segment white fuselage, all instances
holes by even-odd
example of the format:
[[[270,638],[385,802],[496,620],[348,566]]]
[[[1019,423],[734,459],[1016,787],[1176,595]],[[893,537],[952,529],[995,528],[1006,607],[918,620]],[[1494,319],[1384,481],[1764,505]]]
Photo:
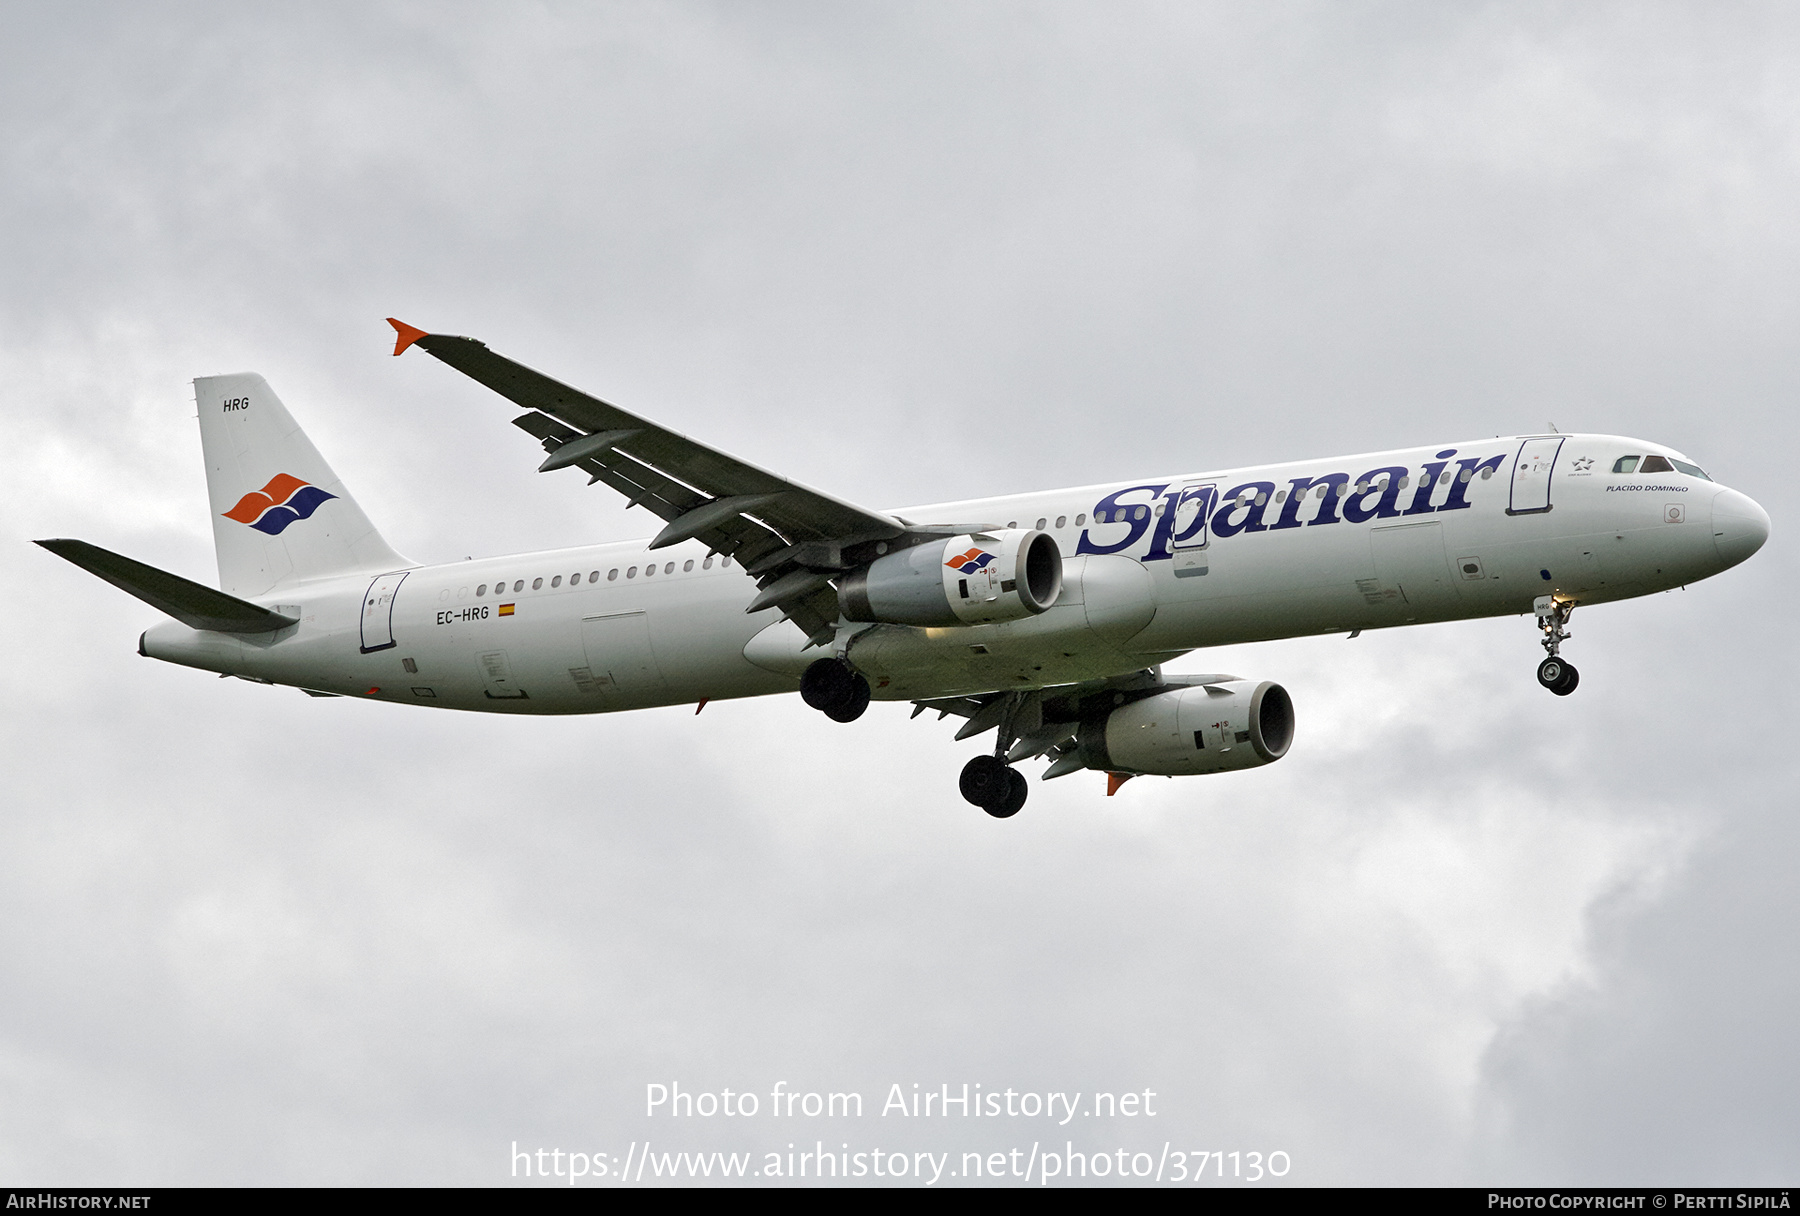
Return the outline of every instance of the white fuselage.
[[[1064,592],[1047,612],[1011,623],[939,628],[842,626],[836,649],[868,677],[876,699],[917,699],[1071,683],[1130,672],[1201,647],[1531,611],[1538,596],[1590,604],[1662,591],[1712,575],[1750,556],[1767,534],[1767,517],[1748,497],[1692,474],[1611,472],[1619,457],[1668,452],[1662,446],[1608,435],[1517,437],[903,509],[893,514],[923,524],[1047,529],[1064,555]],[[232,636],[163,623],[146,632],[140,649],[150,657],[316,691],[467,710],[521,713],[590,713],[793,691],[806,664],[819,656],[774,609],[745,614],[757,585],[739,566],[709,555],[697,541],[653,552],[643,540],[339,577],[282,588],[257,600],[300,621],[276,634]]]

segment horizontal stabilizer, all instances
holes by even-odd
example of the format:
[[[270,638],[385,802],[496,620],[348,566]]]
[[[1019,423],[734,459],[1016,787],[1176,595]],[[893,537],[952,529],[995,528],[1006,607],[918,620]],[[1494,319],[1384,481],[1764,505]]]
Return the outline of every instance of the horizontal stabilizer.
[[[227,633],[248,634],[273,632],[298,623],[295,619],[106,550],[83,541],[71,539],[37,540],[40,546],[133,595],[191,628]]]

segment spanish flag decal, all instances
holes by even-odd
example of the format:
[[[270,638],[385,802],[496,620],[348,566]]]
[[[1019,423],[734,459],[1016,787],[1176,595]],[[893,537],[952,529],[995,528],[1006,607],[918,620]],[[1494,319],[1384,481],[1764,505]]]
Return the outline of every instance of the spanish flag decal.
[[[511,603],[502,604],[498,607],[497,616],[507,616],[514,615],[515,605]]]

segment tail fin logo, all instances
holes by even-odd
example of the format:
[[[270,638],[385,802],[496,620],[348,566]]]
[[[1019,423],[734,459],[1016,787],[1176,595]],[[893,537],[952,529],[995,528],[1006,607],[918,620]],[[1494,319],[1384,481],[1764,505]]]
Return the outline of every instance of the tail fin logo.
[[[995,560],[995,556],[977,547],[972,547],[963,554],[954,556],[945,563],[947,567],[958,570],[961,574],[970,575],[982,569]]]
[[[278,535],[294,522],[309,518],[321,504],[336,497],[307,482],[284,473],[276,475],[259,491],[248,493],[224,516],[272,536]]]

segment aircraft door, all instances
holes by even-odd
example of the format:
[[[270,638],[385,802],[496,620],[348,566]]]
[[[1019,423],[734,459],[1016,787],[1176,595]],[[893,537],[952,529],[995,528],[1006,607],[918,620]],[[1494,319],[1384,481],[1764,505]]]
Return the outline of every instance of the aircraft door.
[[[1375,528],[1370,532],[1372,552],[1378,582],[1389,597],[1395,598],[1403,619],[1409,622],[1454,613],[1462,600],[1450,567],[1439,521]]]
[[[391,648],[396,645],[392,629],[392,617],[394,602],[398,589],[407,576],[407,571],[380,575],[372,581],[366,593],[361,616],[361,652],[365,654]]]
[[[1209,517],[1217,497],[1216,483],[1192,483],[1182,487],[1173,505],[1174,519],[1169,532],[1174,572],[1178,577],[1202,576],[1208,573]]]
[[[1527,439],[1522,443],[1513,468],[1510,503],[1507,513],[1513,515],[1547,512],[1551,510],[1551,478],[1557,457],[1565,437],[1552,436]]]

